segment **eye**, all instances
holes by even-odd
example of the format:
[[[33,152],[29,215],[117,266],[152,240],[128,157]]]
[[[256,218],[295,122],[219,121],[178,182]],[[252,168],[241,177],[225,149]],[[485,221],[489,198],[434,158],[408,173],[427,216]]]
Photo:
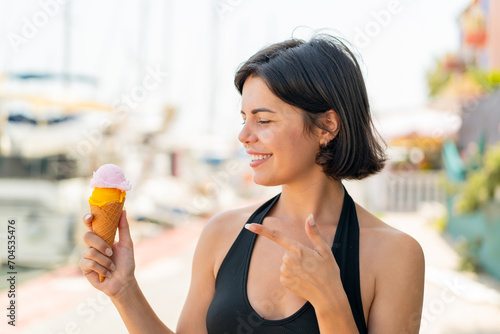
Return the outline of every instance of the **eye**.
[[[246,124],[246,114],[242,111],[240,112],[242,119],[243,117],[243,122],[241,123],[242,125]]]
[[[261,120],[257,122],[261,124],[266,124],[272,122],[270,121]]]

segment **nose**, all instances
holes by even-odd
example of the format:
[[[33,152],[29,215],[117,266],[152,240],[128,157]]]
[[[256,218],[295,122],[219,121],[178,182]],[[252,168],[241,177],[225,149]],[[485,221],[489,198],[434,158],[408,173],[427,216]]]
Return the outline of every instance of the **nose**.
[[[249,125],[250,125],[248,121],[243,127],[238,136],[238,140],[245,145],[247,145],[257,141],[257,137],[256,135]]]

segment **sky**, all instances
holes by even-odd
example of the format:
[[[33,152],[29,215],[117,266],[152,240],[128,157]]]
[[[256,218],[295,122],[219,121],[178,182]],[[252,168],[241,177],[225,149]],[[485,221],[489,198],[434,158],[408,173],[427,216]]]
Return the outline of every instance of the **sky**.
[[[233,84],[234,74],[239,65],[264,46],[292,37],[307,38],[318,29],[346,39],[359,54],[372,108],[374,114],[412,109],[425,106],[428,100],[425,76],[437,58],[457,49],[459,42],[458,16],[469,0],[333,0],[287,0],[215,0],[171,1],[151,0],[87,0],[27,0],[20,2],[1,0],[0,5],[0,45],[0,73],[56,73],[67,72],[96,78],[96,85],[81,84],[65,86],[60,83],[26,85],[10,81],[0,86],[12,92],[29,89],[30,93],[66,99],[95,101],[116,108],[130,111],[135,118],[134,129],[146,131],[159,126],[161,111],[168,105],[175,105],[178,111],[175,125],[171,131],[187,141],[194,134],[213,133],[222,136],[235,138],[240,128],[240,98]]]

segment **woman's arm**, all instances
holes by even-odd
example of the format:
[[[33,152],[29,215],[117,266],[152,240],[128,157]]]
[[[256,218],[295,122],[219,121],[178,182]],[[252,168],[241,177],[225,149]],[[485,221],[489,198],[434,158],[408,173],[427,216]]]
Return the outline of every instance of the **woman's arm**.
[[[315,310],[320,330],[320,333],[341,333],[345,334],[350,333],[356,334],[359,333],[353,316],[347,296],[343,288],[334,293],[330,298],[325,295],[323,306],[315,306]]]
[[[157,316],[144,296],[136,281],[134,285],[129,286],[126,290],[119,294],[111,297],[111,300],[115,306],[119,313],[130,334],[150,333],[169,334],[173,333]]]
[[[84,253],[80,263],[80,268],[91,284],[97,289],[108,295],[118,311],[130,334],[149,333],[164,333],[169,334],[174,332],[165,326],[152,309],[142,292],[134,276],[135,269],[132,240],[130,234],[128,222],[124,211],[121,217],[119,225],[119,241],[113,247],[113,254],[110,258],[105,255],[108,247],[104,240],[89,231],[84,237],[84,241],[89,247]],[[239,225],[231,224],[242,219],[234,210],[215,215],[205,225],[198,241],[193,260],[191,283],[190,289],[179,320],[176,333],[181,334],[200,334],[207,333],[206,326],[206,315],[215,292],[215,278],[214,265],[216,256],[224,256],[239,231],[233,227]],[[92,232],[92,217],[83,220]],[[107,277],[103,282],[99,282],[99,274],[106,276],[109,271],[112,277]],[[112,263],[116,268],[112,271]]]
[[[84,251],[80,264],[81,270],[91,284],[97,289],[109,296],[119,312],[130,334],[141,333],[162,333],[169,334],[173,332],[166,327],[157,316],[148,303],[138,285],[134,275],[135,265],[133,249],[133,244],[125,211],[123,211],[119,223],[119,241],[113,245],[111,258],[104,254],[110,254],[110,249],[104,240],[92,232],[92,216],[84,218],[84,223],[91,230],[84,235],[84,241],[89,247]],[[106,276],[103,282],[99,282],[99,274]]]
[[[418,242],[406,234],[398,232],[398,235],[387,237],[379,244],[380,250],[379,254],[382,258],[377,261],[377,272],[375,280],[375,293],[368,320],[368,329],[370,333],[404,333],[413,334],[419,332],[423,301],[425,264],[423,252]]]

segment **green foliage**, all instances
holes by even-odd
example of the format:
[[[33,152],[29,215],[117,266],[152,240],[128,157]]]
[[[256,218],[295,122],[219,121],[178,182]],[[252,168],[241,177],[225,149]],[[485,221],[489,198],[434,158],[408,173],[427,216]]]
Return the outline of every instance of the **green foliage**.
[[[429,95],[432,97],[437,96],[441,90],[448,82],[451,76],[451,72],[445,70],[442,61],[437,61],[436,65],[434,69],[428,72],[427,77],[427,82],[429,89]]]
[[[484,161],[483,167],[467,174],[467,180],[460,190],[457,197],[456,208],[459,213],[473,212],[486,204],[494,198],[496,188],[500,186],[500,144],[488,149],[484,157],[483,163]]]
[[[453,73],[460,73],[467,77],[471,78],[480,88],[484,92],[491,92],[500,86],[500,70],[490,71],[482,70],[475,66],[467,66],[461,62],[460,62],[458,57],[454,55],[447,55],[440,59],[437,59],[434,66],[427,74],[427,83],[429,90],[429,95],[432,97],[438,96],[443,88],[453,79]]]
[[[445,174],[441,174],[443,175],[439,175],[438,182],[439,187],[444,190],[447,196],[452,196],[456,194],[457,194],[460,189],[460,185],[455,182],[451,181],[447,175]]]
[[[500,86],[500,71],[496,70],[497,71],[485,71],[472,67],[467,69],[467,72],[486,92],[491,92]]]
[[[457,198],[456,207],[459,213],[463,213],[472,212],[478,210],[481,205],[488,201],[488,177],[484,170],[479,170],[470,173],[467,177],[466,183],[462,190],[459,194]]]
[[[448,218],[446,215],[443,215],[443,216],[433,219],[430,223],[432,227],[433,227],[440,233],[444,233],[445,231],[447,226]]]
[[[478,256],[477,254],[481,245],[481,241],[478,240],[471,241],[464,239],[457,243],[456,250],[460,257],[459,270],[464,271],[477,272],[480,267],[478,260]]]

